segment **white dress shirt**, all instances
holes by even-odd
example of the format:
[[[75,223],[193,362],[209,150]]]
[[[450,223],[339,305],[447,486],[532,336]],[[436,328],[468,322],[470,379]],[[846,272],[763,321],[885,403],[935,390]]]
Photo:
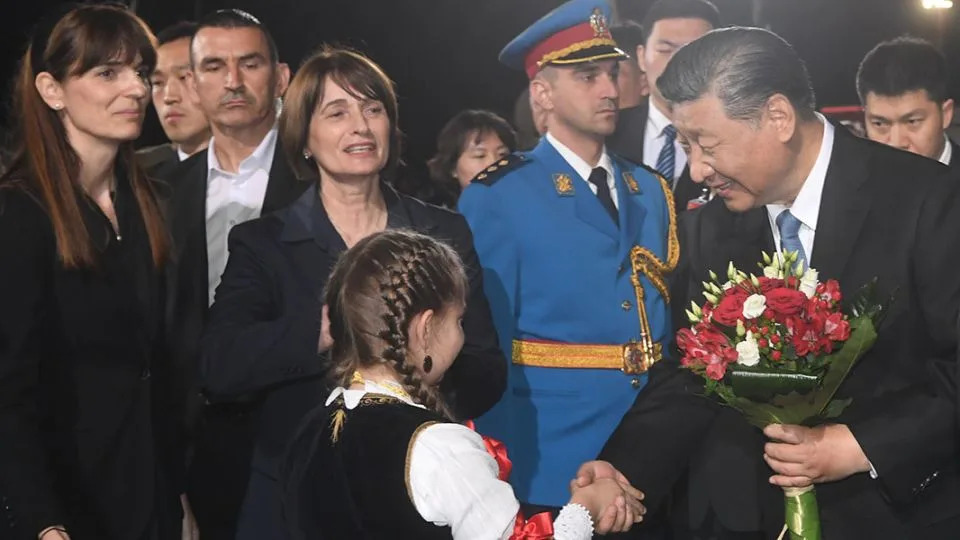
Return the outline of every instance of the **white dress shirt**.
[[[945,142],[944,147],[938,159],[938,161],[945,165],[949,166],[951,162],[952,158],[952,145],[950,140],[948,136],[944,133],[944,138]]]
[[[648,114],[644,132],[643,160],[645,165],[655,169],[661,151],[665,143],[665,136],[662,132],[666,126],[671,125],[671,121],[656,106],[651,100],[648,109]],[[675,137],[673,144],[675,153],[673,182],[674,188],[687,163],[687,155]]]
[[[226,265],[228,254],[228,235],[233,226],[260,216],[274,156],[277,138],[277,128],[273,127],[267,134],[252,154],[239,163],[237,173],[230,173],[221,168],[215,153],[215,140],[211,139],[207,155],[206,229],[207,241],[209,304],[213,303],[216,289]]]
[[[179,146],[176,149],[177,157],[180,162],[184,161],[190,157],[190,154],[188,154],[182,151]]]
[[[790,205],[770,204],[766,206],[776,248],[778,253],[782,251],[779,229],[776,223],[776,219],[784,210],[789,210],[801,223],[798,235],[809,265],[813,254],[815,234],[818,220],[823,189],[826,175],[832,153],[834,138],[834,126],[818,114],[819,119],[824,126],[822,140],[818,155],[813,167],[804,182],[795,200]]]
[[[561,156],[577,173],[584,181],[593,193],[597,195],[597,187],[589,182],[588,180],[592,171],[595,167],[589,164],[548,132],[545,137],[551,145],[556,149]],[[615,207],[619,210],[619,204],[614,173],[614,169],[612,161],[604,146],[601,156],[596,166],[604,169],[607,173],[607,184]]]
[[[512,535],[519,504],[509,483],[499,480],[497,463],[487,451],[480,435],[463,425],[454,423],[436,423],[422,429],[416,434],[408,454],[408,485],[415,508],[424,519],[439,526],[450,526],[455,540],[508,539]],[[589,540],[593,534],[592,520],[586,509],[578,505],[565,505],[554,523],[554,537],[558,540]],[[335,388],[326,401],[327,407],[341,394],[348,410],[354,409],[365,393],[390,394],[411,406],[423,408],[408,397],[374,381],[366,380],[364,390]]]

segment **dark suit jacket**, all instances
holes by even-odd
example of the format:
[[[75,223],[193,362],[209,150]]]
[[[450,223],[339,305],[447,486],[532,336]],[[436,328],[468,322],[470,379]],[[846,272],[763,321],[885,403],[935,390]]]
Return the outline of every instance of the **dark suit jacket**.
[[[640,105],[619,111],[616,131],[606,141],[609,149],[616,155],[627,159],[637,164],[644,165],[643,158],[644,148],[644,134],[647,122],[649,100],[643,100]],[[691,180],[689,166],[685,166],[674,188],[675,208],[678,214],[686,210],[689,202],[701,195],[703,191],[702,187]],[[655,172],[650,166],[646,167]]]
[[[169,484],[181,475],[177,449],[170,447],[172,430],[163,425],[173,398],[162,343],[163,289],[162,272],[154,268],[145,227],[129,183],[120,181],[114,203],[123,241],[115,235],[102,211],[86,196],[77,200],[98,258],[96,269],[68,270],[59,261],[52,223],[41,202],[25,188],[5,186],[0,190],[0,333],[0,538],[15,540],[35,540],[40,531],[55,524],[65,525],[72,538],[113,540],[150,539],[162,522],[179,539],[178,487]]]
[[[956,471],[958,451],[955,403],[956,324],[960,299],[960,197],[956,179],[943,177],[947,170],[938,163],[856,137],[838,128],[824,187],[811,264],[820,271],[820,279],[837,278],[848,296],[876,275],[881,293],[896,297],[873,348],[857,364],[837,394],[854,400],[838,421],[847,424],[880,476],[874,481],[865,472],[837,482],[817,485],[825,539],[889,538],[943,538],[952,536],[960,515],[960,479]],[[601,453],[646,492],[648,506],[661,509],[684,472],[689,478],[687,499],[677,511],[689,513],[689,524],[697,528],[710,510],[725,527],[736,531],[764,529],[773,538],[783,524],[782,494],[767,482],[771,470],[761,461],[763,436],[738,414],[701,397],[703,382],[673,362],[665,361],[652,370],[650,381]],[[773,251],[772,234],[765,207],[735,215],[718,199],[683,217],[681,231],[682,254],[673,289],[674,324],[686,325],[679,316],[691,300],[702,303],[701,284],[710,269],[721,272],[731,260],[740,269],[756,268],[761,250]]]
[[[169,298],[167,316],[170,337],[177,362],[188,378],[184,391],[195,391],[200,339],[205,324],[208,310],[208,266],[206,229],[207,149],[192,156],[163,178],[171,186],[173,194],[168,203],[168,212],[174,247],[174,255],[169,280]],[[261,213],[266,215],[285,206],[295,200],[311,183],[297,180],[286,160],[278,142],[275,151]]]
[[[179,156],[173,144],[168,143],[155,146],[139,149],[136,153],[137,160],[142,168],[150,177],[162,179],[168,178],[171,173],[176,170],[180,162]]]
[[[948,166],[952,169],[960,169],[960,145],[957,145],[953,140],[948,138],[948,142],[952,148],[951,160]]]
[[[254,466],[274,467],[302,415],[326,399],[325,359],[317,354],[323,288],[332,267],[345,245],[328,218],[315,188],[311,188],[289,207],[277,213],[235,227],[230,236],[230,258],[217,294],[203,342],[202,377],[205,388],[217,399],[227,400],[234,396],[259,394],[264,397]],[[457,361],[444,379],[444,388],[453,393],[455,410],[466,419],[481,415],[500,399],[506,384],[506,362],[499,348],[482,285],[482,275],[467,224],[459,214],[409,198],[381,184],[388,208],[388,228],[411,228],[449,242],[463,258],[471,285],[464,318],[465,344]]]

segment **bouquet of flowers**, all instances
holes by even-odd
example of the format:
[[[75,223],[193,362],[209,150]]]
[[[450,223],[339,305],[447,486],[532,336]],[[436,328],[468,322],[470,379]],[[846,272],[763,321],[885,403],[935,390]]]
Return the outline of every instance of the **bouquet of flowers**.
[[[785,252],[772,257],[763,252],[762,275],[748,275],[729,264],[723,283],[714,272],[710,272],[711,281],[703,283],[706,302],[702,307],[694,303],[686,313],[692,327],[679,330],[676,342],[682,355],[681,365],[705,378],[706,395],[717,395],[723,403],[740,411],[751,424],[761,429],[772,423],[814,425],[838,416],[851,401],[834,399],[835,393],[855,363],[876,342],[876,330],[886,306],[873,301],[875,282],[871,282],[844,304],[837,280],[819,282],[817,270],[804,268],[798,262],[796,253]],[[786,516],[784,531],[793,540],[818,540],[821,535],[816,497],[812,487],[802,488],[785,488]]]

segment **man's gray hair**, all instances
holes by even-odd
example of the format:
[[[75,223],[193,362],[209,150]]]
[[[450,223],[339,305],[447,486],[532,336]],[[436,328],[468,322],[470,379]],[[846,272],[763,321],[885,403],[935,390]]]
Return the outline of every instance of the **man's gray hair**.
[[[732,27],[714,30],[678,50],[656,83],[667,102],[678,103],[694,101],[711,92],[720,100],[728,117],[739,120],[758,120],[762,112],[762,108],[770,97],[776,94],[784,95],[803,119],[813,119],[815,110],[815,97],[805,65],[790,44],[774,33],[760,28]]]

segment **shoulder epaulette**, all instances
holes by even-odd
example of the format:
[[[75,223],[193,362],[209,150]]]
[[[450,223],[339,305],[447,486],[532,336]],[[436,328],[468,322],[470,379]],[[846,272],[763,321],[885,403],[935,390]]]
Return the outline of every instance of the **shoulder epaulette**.
[[[480,183],[486,185],[492,185],[505,176],[505,174],[518,168],[530,162],[530,158],[522,154],[513,153],[503,158],[492,164],[475,176],[471,183]]]

